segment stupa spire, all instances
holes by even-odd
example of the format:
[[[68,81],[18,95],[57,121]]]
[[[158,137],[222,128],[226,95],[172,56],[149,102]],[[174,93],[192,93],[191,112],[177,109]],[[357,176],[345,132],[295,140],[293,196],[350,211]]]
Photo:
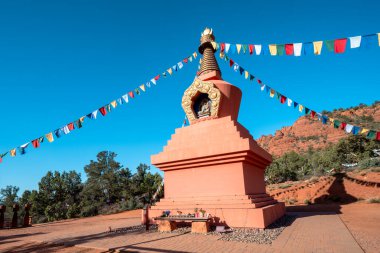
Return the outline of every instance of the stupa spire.
[[[203,55],[200,68],[198,72],[197,71],[197,76],[202,76],[200,75],[206,74],[212,71],[217,71],[220,76],[221,76],[221,72],[220,70],[214,54],[216,50],[213,45],[214,42],[215,44],[215,37],[214,37],[212,29],[208,28],[204,28],[206,29],[202,32],[200,40],[199,53]]]

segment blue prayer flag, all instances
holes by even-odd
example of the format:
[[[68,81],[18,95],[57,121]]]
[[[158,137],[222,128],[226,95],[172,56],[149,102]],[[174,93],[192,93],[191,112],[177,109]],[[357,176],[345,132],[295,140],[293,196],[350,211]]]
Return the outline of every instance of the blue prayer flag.
[[[313,43],[309,42],[305,43],[303,45],[303,54],[306,55],[312,55],[314,54],[314,50]]]

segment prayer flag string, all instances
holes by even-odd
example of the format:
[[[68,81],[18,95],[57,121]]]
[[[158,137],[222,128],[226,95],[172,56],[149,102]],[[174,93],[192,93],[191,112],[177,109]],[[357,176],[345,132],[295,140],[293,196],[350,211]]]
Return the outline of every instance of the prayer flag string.
[[[231,58],[224,53],[220,53],[220,58],[234,70],[234,72],[239,73],[242,77],[244,72],[244,78],[252,82],[255,78],[260,87],[261,91],[266,93],[272,98],[276,97],[280,103],[286,105],[290,108],[298,109],[299,112],[305,115],[309,115],[313,118],[317,117],[319,121],[326,125],[327,124],[331,125],[337,129],[343,130],[347,133],[351,133],[355,135],[359,134],[363,134],[369,139],[375,139],[380,141],[380,131],[373,130],[358,126],[350,124],[346,122],[342,122],[337,119],[329,117],[328,116],[311,109],[301,104],[290,98],[284,94],[279,92],[272,87],[266,84],[264,84],[262,80],[256,77],[250,73],[244,68]]]
[[[50,143],[65,135],[69,134],[73,130],[82,128],[83,124],[86,119],[96,120],[99,112],[103,116],[105,116],[113,110],[119,105],[125,104],[129,103],[130,99],[134,99],[138,95],[147,91],[147,89],[153,87],[150,85],[157,85],[158,81],[162,79],[161,77],[173,76],[177,71],[182,69],[186,65],[190,62],[190,63],[198,57],[197,52],[195,52],[190,55],[168,69],[152,78],[148,81],[129,91],[125,94],[120,97],[101,107],[65,125],[39,137],[32,140],[24,144],[5,152],[0,153],[0,164],[8,154],[12,157],[14,157],[18,154],[24,155],[30,143],[32,144],[33,148],[39,148],[41,144],[46,139]]]

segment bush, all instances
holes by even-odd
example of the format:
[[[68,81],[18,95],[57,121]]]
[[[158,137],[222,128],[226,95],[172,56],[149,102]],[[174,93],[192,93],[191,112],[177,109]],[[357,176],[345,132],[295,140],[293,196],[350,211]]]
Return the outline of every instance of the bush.
[[[378,158],[369,158],[359,161],[358,166],[359,168],[364,169],[371,167],[380,167],[380,159]]]
[[[373,198],[367,199],[367,202],[370,203],[380,203],[380,197],[376,197],[378,198]]]

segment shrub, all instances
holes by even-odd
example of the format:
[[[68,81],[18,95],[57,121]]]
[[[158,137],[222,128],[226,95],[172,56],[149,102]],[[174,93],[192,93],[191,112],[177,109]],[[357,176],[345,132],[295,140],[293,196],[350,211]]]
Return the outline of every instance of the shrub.
[[[358,166],[359,168],[364,169],[371,167],[380,167],[380,159],[378,158],[369,158],[359,161]]]
[[[367,199],[368,204],[369,203],[380,203],[380,197],[375,197],[377,198],[373,198]]]
[[[305,199],[304,202],[305,204],[310,205],[312,204],[311,200],[309,199]]]

